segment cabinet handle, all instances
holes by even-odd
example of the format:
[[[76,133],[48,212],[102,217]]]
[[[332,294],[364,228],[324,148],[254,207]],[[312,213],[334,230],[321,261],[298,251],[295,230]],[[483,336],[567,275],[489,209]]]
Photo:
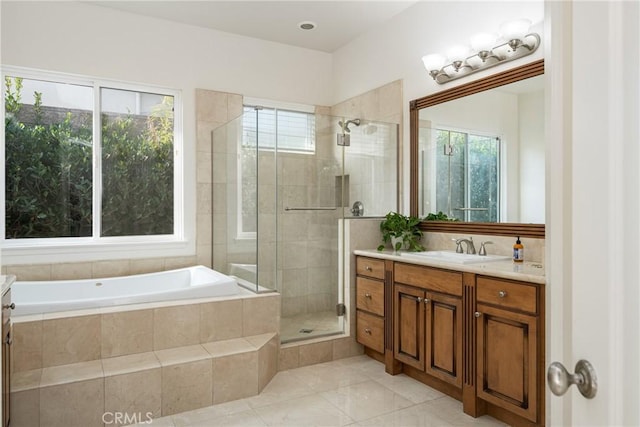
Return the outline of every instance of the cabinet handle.
[[[365,333],[371,335],[371,329],[367,328],[365,328],[364,331]]]
[[[15,303],[10,303],[12,304],[6,304],[2,306],[3,309],[7,309],[7,308],[12,310],[15,309]]]
[[[365,298],[371,299],[372,297],[370,293],[365,293]]]
[[[474,314],[476,318],[478,318],[483,314],[481,313],[476,311]]]
[[[422,301],[422,298],[420,297],[416,297],[416,301],[419,303],[423,302]]]
[[[368,266],[365,266],[365,270],[370,272],[372,271],[372,267]]]
[[[12,345],[12,338],[11,334],[8,334],[5,340],[5,343],[9,345]]]
[[[426,298],[424,300],[425,305],[426,303],[427,305],[430,301],[430,299]]]
[[[507,292],[505,291],[499,291],[498,296],[501,298],[505,298],[507,296]]]

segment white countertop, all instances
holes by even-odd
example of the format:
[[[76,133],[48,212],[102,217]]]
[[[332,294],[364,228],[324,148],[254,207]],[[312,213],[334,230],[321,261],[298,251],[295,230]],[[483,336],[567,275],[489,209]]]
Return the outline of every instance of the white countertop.
[[[542,264],[533,262],[514,263],[512,260],[500,261],[493,261],[484,263],[462,264],[455,263],[425,258],[418,255],[414,257],[405,255],[401,256],[398,252],[387,250],[379,251],[374,249],[372,250],[355,250],[354,254],[373,258],[384,259],[439,268],[485,275],[495,277],[529,282],[539,284],[545,284],[545,270]]]
[[[15,281],[16,277],[12,275],[1,275],[0,278],[1,291],[0,294],[4,295],[7,290],[9,290],[13,282]]]

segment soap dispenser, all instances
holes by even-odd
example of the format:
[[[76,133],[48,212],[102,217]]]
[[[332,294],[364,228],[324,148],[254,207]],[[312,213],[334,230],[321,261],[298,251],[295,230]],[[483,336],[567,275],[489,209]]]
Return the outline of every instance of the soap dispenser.
[[[513,261],[516,262],[523,262],[524,260],[524,247],[521,242],[520,238],[518,235],[516,242],[513,247]]]

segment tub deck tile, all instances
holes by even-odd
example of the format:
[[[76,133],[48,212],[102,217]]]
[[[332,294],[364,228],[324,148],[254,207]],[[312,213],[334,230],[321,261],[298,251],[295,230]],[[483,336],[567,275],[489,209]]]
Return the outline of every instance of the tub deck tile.
[[[147,352],[136,354],[102,359],[103,369],[105,377],[126,374],[148,370],[162,367],[159,360],[154,352]]]
[[[206,351],[202,345],[195,345],[155,351],[155,353],[162,367],[198,361],[200,360],[211,359],[211,355]]]
[[[42,369],[34,369],[32,370],[19,372],[11,374],[11,392],[18,392],[30,390],[39,388],[41,380],[42,374]]]
[[[88,362],[84,362],[45,368],[42,370],[42,374],[40,382],[40,387],[54,386],[101,378],[102,379],[104,376],[101,360],[93,360]]]
[[[256,347],[243,338],[238,338],[229,340],[206,343],[202,345],[208,353],[214,358],[249,352],[256,351]]]

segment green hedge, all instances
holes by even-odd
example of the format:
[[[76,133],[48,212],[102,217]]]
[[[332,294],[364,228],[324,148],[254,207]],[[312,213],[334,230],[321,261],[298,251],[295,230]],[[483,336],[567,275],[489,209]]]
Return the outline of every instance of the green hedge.
[[[21,103],[22,79],[7,77],[5,81],[6,239],[92,236],[93,155],[92,112],[67,111],[61,115],[59,109],[42,106],[42,94],[35,92],[33,105]],[[172,98],[168,97],[165,104],[148,116],[102,114],[102,236],[173,234],[173,139]]]

